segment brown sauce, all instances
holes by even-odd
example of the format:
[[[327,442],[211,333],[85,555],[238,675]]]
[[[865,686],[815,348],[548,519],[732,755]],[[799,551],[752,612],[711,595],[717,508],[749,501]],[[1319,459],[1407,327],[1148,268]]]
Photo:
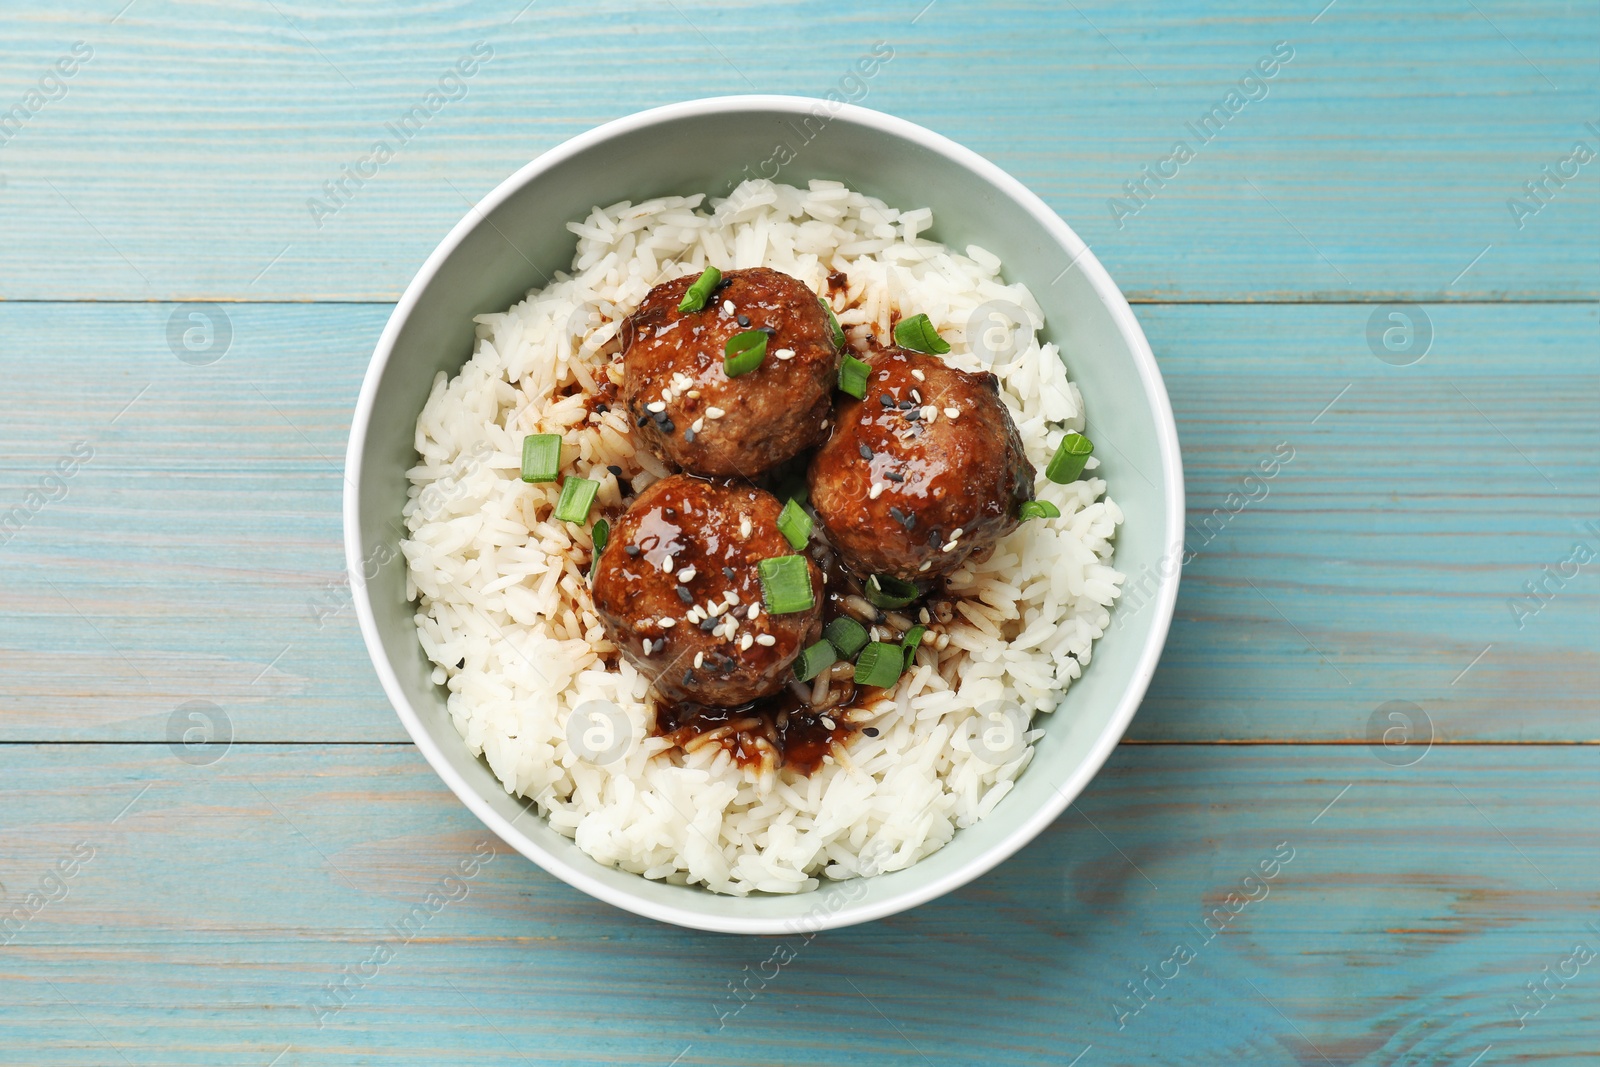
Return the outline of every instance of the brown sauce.
[[[659,704],[656,710],[656,732],[682,748],[699,736],[743,720],[756,720],[755,724],[728,733],[716,741],[742,767],[759,767],[765,758],[760,738],[776,752],[778,766],[805,776],[817,771],[835,744],[846,742],[858,729],[847,721],[855,694],[853,689],[847,699],[825,710],[816,711],[787,688],[771,696],[733,708],[710,707],[693,703]]]

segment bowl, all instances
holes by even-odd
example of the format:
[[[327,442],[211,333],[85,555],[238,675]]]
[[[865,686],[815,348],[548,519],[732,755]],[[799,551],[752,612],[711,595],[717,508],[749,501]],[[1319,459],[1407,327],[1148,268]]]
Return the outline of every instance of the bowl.
[[[550,873],[600,900],[653,919],[711,931],[768,935],[817,931],[881,918],[937,897],[983,874],[1027,843],[1070,804],[1104,762],[1129,724],[1155,669],[1175,603],[1182,546],[1183,488],[1174,419],[1154,357],[1128,303],[1081,239],[1032,192],[980,155],[912,122],[853,105],[786,96],[734,96],[696,100],[648,110],[604,124],[542,154],[493,190],[442,240],[407,287],[381,335],[359,395],[348,448],[344,516],[347,563],[363,636],[384,689],[419,750],[455,794],[500,838]],[[656,881],[601,865],[547,825],[528,802],[508,794],[484,761],[471,755],[454,727],[416,635],[398,547],[416,419],[438,371],[455,373],[473,352],[475,314],[503,310],[572,259],[576,238],[565,226],[597,205],[698,192],[720,196],[751,175],[803,186],[811,178],[831,178],[904,209],[927,206],[935,213],[931,236],[957,249],[976,242],[1002,258],[1006,280],[1026,282],[1045,311],[1045,337],[1057,343],[1086,403],[1088,433],[1126,521],[1118,534],[1115,564],[1129,579],[1090,665],[1045,723],[1031,764],[991,814],[910,868],[866,879],[827,883],[811,894],[734,897]]]

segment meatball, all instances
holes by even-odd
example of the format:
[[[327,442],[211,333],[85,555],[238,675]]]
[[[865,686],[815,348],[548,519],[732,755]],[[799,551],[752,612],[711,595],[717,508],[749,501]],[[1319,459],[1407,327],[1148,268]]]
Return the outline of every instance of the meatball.
[[[816,563],[804,556],[813,590],[813,606],[807,611],[772,616],[765,608],[757,566],[762,559],[797,554],[777,527],[780,505],[770,493],[745,485],[675,474],[645,489],[615,525],[594,576],[593,600],[610,638],[666,699],[730,707],[773,693],[789,680],[792,661],[820,635],[823,580]]]
[[[866,398],[840,404],[831,438],[816,452],[808,471],[810,499],[824,531],[848,567],[859,574],[885,574],[906,580],[926,579],[951,570],[1016,527],[1019,505],[1031,498],[1035,475],[992,373],[973,374],[950,368],[940,358],[902,349],[890,349],[873,354]]]
[[[688,276],[654,287],[623,325],[624,400],[647,447],[670,464],[696,474],[752,477],[817,444],[825,434],[840,359],[829,320],[816,295],[800,280],[764,267],[729,271],[702,310],[683,314],[677,307],[696,277]],[[760,327],[769,331],[765,357],[757,368],[731,379],[724,372],[725,343],[736,334]]]

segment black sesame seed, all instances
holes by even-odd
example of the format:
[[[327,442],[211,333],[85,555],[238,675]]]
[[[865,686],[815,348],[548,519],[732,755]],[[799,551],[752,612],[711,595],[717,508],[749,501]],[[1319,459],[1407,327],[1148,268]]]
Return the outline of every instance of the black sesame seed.
[[[907,410],[917,406],[913,400],[905,399],[899,402],[898,407],[902,410]]]
[[[887,393],[881,393],[878,398],[881,405],[887,408],[894,407],[895,403],[891,395]]]
[[[608,465],[607,470],[611,472],[615,476],[620,478],[623,474],[623,469],[618,465]]]
[[[915,422],[921,419],[921,409],[906,410],[902,413],[905,420],[911,422]]]
[[[726,566],[722,568],[722,572],[729,581],[732,581],[736,579],[736,574],[732,567]]]
[[[693,600],[693,595],[686,586],[680,584],[676,586],[676,592],[680,600],[685,604],[692,604]]]
[[[740,314],[736,316],[736,320],[741,327],[749,327],[751,322],[748,316]]]
[[[704,632],[710,633],[720,623],[720,619],[716,617],[708,617],[701,620],[698,625],[699,629]]]
[[[873,451],[864,442],[858,446],[859,453],[863,459],[870,461],[874,455]]]
[[[647,414],[638,417],[636,424],[637,426],[642,427],[648,424],[650,420],[650,416]]]
[[[899,483],[904,481],[903,475],[892,471],[887,471],[883,474],[888,480]]]
[[[928,540],[928,544],[933,545],[941,545],[943,540],[938,529],[934,528],[929,531]]]
[[[609,411],[609,405],[603,402],[601,402],[596,404],[594,409],[596,413],[605,413]]]
[[[639,546],[635,544],[629,544],[624,547],[625,553],[631,557],[636,557],[640,555],[641,550]]]
[[[774,336],[777,332],[776,328],[764,324],[756,329],[765,334],[770,338]]]
[[[880,732],[877,728],[868,726],[863,729],[864,734],[869,737],[878,737]]]
[[[683,677],[683,685],[687,687],[695,685],[696,678],[692,669],[690,670],[686,670]]]
[[[696,437],[695,431],[691,428],[685,430],[684,437],[685,441],[689,443],[693,443]]]
[[[659,428],[663,433],[670,434],[675,431],[675,425],[671,419],[666,419],[659,424]]]

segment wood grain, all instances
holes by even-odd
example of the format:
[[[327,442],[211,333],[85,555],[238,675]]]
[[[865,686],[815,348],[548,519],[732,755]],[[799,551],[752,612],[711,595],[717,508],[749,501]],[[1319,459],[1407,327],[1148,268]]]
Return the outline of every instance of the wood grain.
[[[1596,740],[1600,616],[1591,572],[1568,579],[1534,616],[1507,606],[1584,540],[1600,550],[1600,479],[1600,429],[1592,415],[1600,380],[1593,305],[1433,306],[1434,350],[1404,369],[1377,360],[1363,339],[1370,308],[1356,305],[1157,305],[1140,308],[1177,409],[1189,495],[1191,560],[1161,672],[1130,736],[1142,740],[1365,740],[1372,710],[1391,699],[1416,701],[1450,740]],[[358,380],[388,309],[374,306],[229,305],[230,350],[210,367],[181,363],[166,344],[171,305],[0,304],[0,348],[16,410],[0,428],[0,497],[9,509],[75,441],[90,441],[95,456],[0,551],[8,608],[0,626],[0,738],[162,740],[174,708],[201,699],[223,706],[242,741],[404,740],[366,662],[341,572],[340,464]],[[97,339],[80,357],[93,391],[64,393],[51,349],[63,331]],[[1244,481],[1282,443],[1293,452],[1273,479]],[[1137,573],[1121,612],[1141,610]]]
[[[4,947],[0,1063],[134,1063],[278,1064],[492,1062],[709,1064],[1066,1063],[1091,1044],[1083,1063],[1464,1063],[1492,1044],[1496,1062],[1580,1062],[1600,1024],[1593,961],[1519,1030],[1511,1005],[1580,941],[1600,951],[1600,841],[1592,818],[1600,752],[1587,748],[1556,764],[1541,749],[1438,746],[1414,767],[1390,768],[1365,751],[1301,746],[1124,746],[1073,809],[1019,856],[954,895],[881,923],[786,942],[793,962],[763,967],[781,940],[697,934],[624,915],[549,878],[504,847],[433,914],[393,930],[486,835],[408,746],[237,746],[209,767],[183,765],[159,745],[4,745],[0,762],[8,788],[0,867],[13,902],[81,841],[94,854]],[[1180,941],[1196,954],[1135,1016],[1125,985],[1157,971]],[[324,985],[361,966],[386,939],[394,957],[349,981],[345,1006],[319,1018]],[[1288,856],[1263,882],[1261,863]]]
[[[1322,4],[1176,3],[1132,9],[1117,2],[863,5],[534,3],[440,3],[384,14],[295,3],[139,2],[110,23],[123,0],[79,1],[6,17],[2,86],[19,97],[79,38],[95,50],[85,68],[0,151],[7,240],[0,245],[0,295],[10,299],[394,299],[425,256],[475,199],[536,154],[598,123],[646,107],[710,94],[774,92],[819,96],[837,89],[874,42],[887,41],[896,55],[857,95],[863,104],[919,121],[988,155],[1040,194],[1090,242],[1132,298],[1144,300],[1541,299],[1594,298],[1600,273],[1600,184],[1586,167],[1519,228],[1506,203],[1581,139],[1600,149],[1594,41],[1600,33],[1600,7],[1549,0],[1519,5],[1433,0],[1401,11],[1344,0],[1312,22]],[[494,48],[494,59],[334,216],[317,222],[306,203],[358,161],[476,40]],[[1282,40],[1294,58],[1206,144],[1188,130]],[[1196,155],[1119,229],[1107,204],[1182,139]]]

